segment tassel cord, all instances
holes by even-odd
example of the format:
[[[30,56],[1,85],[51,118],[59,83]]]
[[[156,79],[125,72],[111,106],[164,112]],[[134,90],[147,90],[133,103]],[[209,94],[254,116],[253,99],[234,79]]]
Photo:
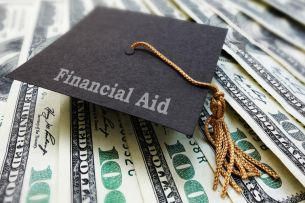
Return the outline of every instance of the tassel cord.
[[[144,46],[148,48],[152,51],[159,57],[181,74],[184,78],[193,84],[197,86],[206,87],[212,88],[215,93],[211,99],[210,106],[212,114],[205,122],[205,131],[208,138],[212,145],[216,147],[216,167],[213,185],[213,189],[216,190],[219,182],[219,178],[220,174],[224,177],[224,181],[223,188],[221,193],[221,197],[225,197],[228,186],[231,185],[237,192],[242,193],[242,189],[235,183],[231,177],[232,173],[240,176],[245,179],[251,176],[258,176],[262,173],[254,166],[256,166],[267,172],[269,175],[276,179],[280,177],[276,173],[263,164],[259,162],[241,150],[233,140],[231,136],[228,128],[225,122],[225,118],[224,116],[226,105],[224,98],[224,93],[219,91],[217,86],[209,83],[205,83],[194,80],[175,64],[159,52],[152,46],[145,42],[136,42],[130,47],[133,49],[139,46]],[[210,135],[209,130],[209,125],[211,125],[213,129],[214,133],[214,138]]]

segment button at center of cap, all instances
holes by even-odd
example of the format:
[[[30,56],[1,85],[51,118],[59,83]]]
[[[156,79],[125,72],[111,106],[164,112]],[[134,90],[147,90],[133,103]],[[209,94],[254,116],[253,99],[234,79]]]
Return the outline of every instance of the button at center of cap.
[[[131,49],[126,50],[125,53],[127,55],[133,55],[135,52],[135,50],[130,48]]]

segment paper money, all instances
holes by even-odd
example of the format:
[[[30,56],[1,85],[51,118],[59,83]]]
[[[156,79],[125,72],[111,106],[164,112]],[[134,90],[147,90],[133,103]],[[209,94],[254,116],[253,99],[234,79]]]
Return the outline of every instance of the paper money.
[[[110,200],[110,201],[119,202],[114,200],[119,200],[118,197],[122,197],[127,202],[143,202],[136,176],[136,171],[135,171],[127,143],[124,131],[118,116],[117,112],[106,108],[91,104],[91,116],[93,136],[93,147],[99,152],[99,156],[95,156],[95,162],[98,168],[101,173],[96,172],[96,179],[101,181],[96,181],[98,192],[99,190],[98,199]]]
[[[30,0],[24,1],[13,1],[5,0],[0,2],[0,12],[1,16],[0,25],[0,130],[4,117],[4,113],[8,97],[13,80],[3,77],[7,74],[16,68],[17,66],[21,49],[28,22],[30,22],[32,18],[32,14],[35,13],[34,8],[34,2]]]
[[[138,11],[136,12],[150,13],[150,12],[143,2],[140,0],[115,0],[116,8],[122,9],[125,10]]]
[[[242,117],[251,127],[259,137],[285,165],[298,180],[304,185],[305,175],[305,149],[304,144],[305,134],[304,126],[301,124],[281,108],[279,104],[260,87],[258,83],[253,80],[235,61],[220,59],[218,63],[212,83],[218,86],[220,90],[225,93],[225,98],[230,104]]]
[[[145,202],[231,202],[228,197],[222,198],[219,195],[222,188],[219,184],[217,191],[212,190],[214,174],[197,144],[194,139],[183,134],[157,124],[138,118],[124,114],[120,114],[133,161],[137,174],[138,180],[143,198]]]
[[[304,14],[305,6],[305,2],[302,0],[262,0],[266,3],[270,5],[289,16],[300,23],[304,25],[305,25],[305,12]]]
[[[226,28],[228,29],[228,33],[226,37],[223,49],[233,56],[252,77],[256,80],[281,104],[283,108],[304,124],[305,122],[305,86],[289,73],[278,63],[272,58],[250,42],[211,11],[195,0],[175,0],[175,2],[185,10],[196,22]]]
[[[305,52],[289,43],[276,35],[275,35],[253,20],[233,7],[231,4],[226,1],[220,0],[204,0],[199,2],[202,3],[218,15],[237,31],[250,41],[252,43],[260,48],[274,58],[279,62],[297,78],[301,81],[305,82]]]
[[[112,0],[113,1],[105,0],[92,0],[94,5],[97,6],[111,7],[115,7],[115,2]]]
[[[300,202],[305,200],[305,189],[301,183],[299,182],[266,145],[262,142],[260,138],[251,128],[249,124],[227,103],[225,115],[225,121],[228,126],[233,139],[241,149],[257,160],[267,165],[281,177],[279,179],[275,180],[263,171],[261,177],[251,177],[247,180],[243,180],[239,177],[234,175],[232,177],[239,186],[239,187],[243,189],[243,195],[237,194],[233,191],[228,191],[228,193],[234,202],[241,202],[242,200],[246,200],[246,202]],[[205,104],[198,123],[198,127],[194,133],[194,137],[214,170],[216,169],[216,164],[215,149],[209,141],[205,133],[205,125],[206,120],[211,114],[209,105],[212,94],[209,92]],[[210,132],[213,136],[212,128],[210,126]],[[228,60],[221,57],[220,60]]]
[[[59,202],[142,202],[142,198],[131,159],[123,128],[120,123],[118,115],[115,111],[73,98],[67,98],[61,101],[65,107],[62,113],[63,117],[60,129],[60,166],[61,170],[59,178],[64,182],[60,186],[59,197]]]
[[[144,1],[153,12],[156,15],[162,16],[169,17],[182,20],[187,20],[187,17],[178,10],[171,2],[164,0],[144,0]]]
[[[249,16],[271,31],[275,34],[278,35],[284,39],[298,47],[299,47],[305,50],[305,30],[304,26],[294,21],[289,20],[283,17],[282,13],[278,11],[272,7],[260,1],[248,0],[227,0],[237,8],[241,11]]]
[[[21,82],[14,81],[10,93],[7,104],[4,124],[2,128],[0,144],[0,161],[2,164],[0,182],[0,202],[30,202],[34,201],[49,202],[57,202],[57,182],[58,160],[58,138],[59,116],[60,112],[59,105],[59,94]],[[18,65],[23,63],[36,54],[60,36],[65,30],[62,26],[63,16],[65,9],[63,1],[42,1],[37,3],[36,8],[37,14],[36,18],[32,20],[32,24],[26,34],[22,48]]]

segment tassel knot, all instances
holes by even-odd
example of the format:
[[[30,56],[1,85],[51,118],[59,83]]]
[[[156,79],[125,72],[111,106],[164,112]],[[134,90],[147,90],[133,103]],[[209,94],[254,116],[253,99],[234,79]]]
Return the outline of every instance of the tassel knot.
[[[213,126],[217,124],[225,122],[224,118],[225,120],[225,116],[223,116],[223,117],[218,119],[214,116],[213,115],[209,117],[211,118],[210,125]]]

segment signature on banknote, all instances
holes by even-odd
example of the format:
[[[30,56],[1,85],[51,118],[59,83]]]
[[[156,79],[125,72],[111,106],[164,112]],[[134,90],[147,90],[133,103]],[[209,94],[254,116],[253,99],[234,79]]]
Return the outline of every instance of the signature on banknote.
[[[113,129],[114,127],[114,125],[112,121],[106,117],[107,111],[105,110],[101,107],[100,108],[102,111],[102,115],[104,123],[104,129],[100,128],[99,129],[100,131],[104,133],[104,134],[106,138],[109,134],[107,131],[107,130],[109,126]]]
[[[40,134],[40,122],[41,118],[44,119],[45,123],[45,138],[44,145],[38,144],[38,146],[42,151],[44,156],[47,152],[47,150],[46,149],[48,144],[51,142],[52,145],[55,145],[55,139],[53,135],[48,131],[52,126],[49,122],[48,120],[50,116],[55,116],[54,109],[49,109],[51,108],[47,107],[43,110],[46,110],[40,114],[38,114],[38,118],[37,120],[35,129],[36,129],[34,146],[32,147],[37,148],[38,138],[39,140]]]

